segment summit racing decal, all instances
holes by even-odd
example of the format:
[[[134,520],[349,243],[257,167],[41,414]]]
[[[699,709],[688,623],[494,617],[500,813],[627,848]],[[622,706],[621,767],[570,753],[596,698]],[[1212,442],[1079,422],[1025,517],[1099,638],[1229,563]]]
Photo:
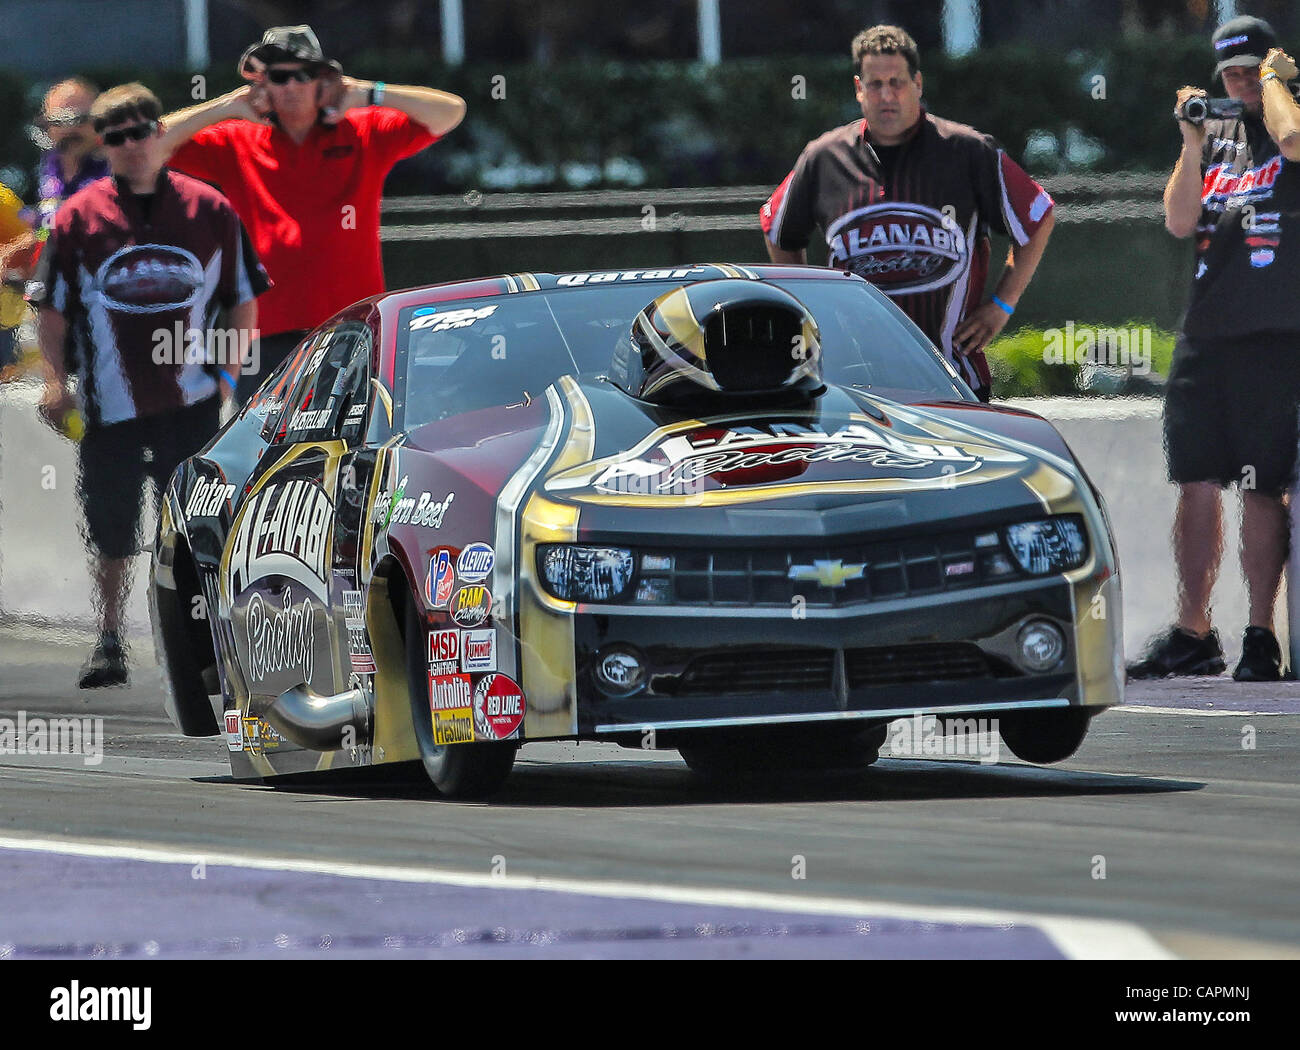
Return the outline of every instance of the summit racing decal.
[[[418,316],[413,317],[409,325],[409,331],[439,332],[469,327],[479,321],[492,316],[498,308],[498,303],[475,309],[470,308],[440,311],[436,308],[422,308],[416,312]]]
[[[229,551],[225,579],[227,594],[232,599],[263,578],[276,574],[294,581],[328,604],[327,553],[334,520],[334,507],[325,491],[313,480],[293,480],[283,483],[270,483],[251,497],[236,527]]]
[[[203,267],[196,256],[185,249],[166,245],[147,244],[127,246],[117,251],[100,266],[95,277],[95,285],[102,295],[102,303],[109,310],[127,313],[156,313],[190,308],[195,303],[204,285]]]
[[[966,268],[968,260],[965,238],[955,222],[939,211],[924,205],[886,201],[856,209],[842,216],[828,227],[826,235],[833,265],[864,277],[890,295],[907,294],[935,289],[953,282]]]
[[[667,435],[654,435],[629,455],[594,462],[559,473],[546,484],[553,492],[588,489],[601,493],[635,493],[657,495],[697,494],[709,490],[821,480],[944,480],[977,471],[988,461],[1025,462],[1018,454],[980,447],[979,454],[955,445],[906,440],[894,433],[854,422],[831,432],[816,424],[778,423],[730,428],[701,426]]]

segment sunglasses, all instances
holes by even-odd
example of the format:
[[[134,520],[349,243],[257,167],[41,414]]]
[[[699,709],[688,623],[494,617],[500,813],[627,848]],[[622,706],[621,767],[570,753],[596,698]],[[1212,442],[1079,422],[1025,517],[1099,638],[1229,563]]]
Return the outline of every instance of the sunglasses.
[[[103,144],[113,147],[121,146],[129,139],[133,141],[142,141],[152,136],[156,131],[158,126],[156,120],[143,124],[139,124],[128,128],[102,133]]]
[[[77,127],[90,122],[89,112],[64,112],[48,116],[43,115],[37,119],[36,123],[41,127],[46,129],[56,127]]]
[[[307,83],[317,78],[317,71],[303,68],[293,70],[279,69],[267,69],[265,75],[270,82],[278,86],[282,86],[292,80],[298,83]]]

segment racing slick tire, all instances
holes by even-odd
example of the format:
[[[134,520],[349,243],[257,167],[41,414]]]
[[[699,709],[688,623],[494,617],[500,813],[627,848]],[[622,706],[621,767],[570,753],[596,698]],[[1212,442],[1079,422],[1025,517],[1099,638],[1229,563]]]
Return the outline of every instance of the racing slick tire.
[[[1061,761],[1071,756],[1081,745],[1086,735],[1094,712],[1089,708],[1071,707],[1045,710],[1009,712],[999,716],[999,730],[1003,741],[1015,756],[1026,762],[1037,764],[1048,764]]]
[[[481,799],[498,791],[511,772],[519,743],[468,743],[438,746],[434,742],[429,699],[426,630],[418,614],[415,598],[408,597],[405,611],[404,632],[409,690],[411,698],[413,723],[425,772],[441,795],[448,798]]]
[[[753,776],[757,774],[824,773],[861,770],[876,762],[887,735],[887,724],[849,726],[833,723],[828,725],[776,726],[734,731],[715,731],[679,745],[679,752],[689,768],[699,775],[717,778]]]

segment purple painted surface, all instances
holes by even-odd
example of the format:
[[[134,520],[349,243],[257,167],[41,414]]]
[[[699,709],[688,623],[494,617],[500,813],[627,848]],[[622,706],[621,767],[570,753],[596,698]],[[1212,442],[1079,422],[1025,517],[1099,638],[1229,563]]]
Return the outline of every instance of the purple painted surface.
[[[1262,683],[1237,683],[1226,675],[1218,678],[1205,677],[1136,682],[1128,682],[1125,694],[1125,704],[1146,706],[1203,710],[1208,712],[1219,711],[1300,714],[1300,684],[1292,682]]]
[[[922,922],[865,915],[855,918],[593,896],[556,891],[500,890],[207,865],[204,879],[193,878],[191,865],[69,856],[20,850],[0,850],[0,889],[6,906],[0,916],[0,958],[400,958],[973,958],[1064,958],[1046,935],[1035,927]]]

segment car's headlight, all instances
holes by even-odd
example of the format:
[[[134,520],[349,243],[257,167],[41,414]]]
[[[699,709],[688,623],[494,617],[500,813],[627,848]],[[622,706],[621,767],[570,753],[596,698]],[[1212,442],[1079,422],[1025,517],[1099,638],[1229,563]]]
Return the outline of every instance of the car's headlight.
[[[538,548],[538,560],[541,580],[546,590],[555,597],[569,601],[600,602],[615,602],[628,590],[633,576],[634,560],[631,550],[614,547],[573,545],[547,545]]]
[[[1021,523],[1007,527],[1005,533],[1008,546],[1022,570],[1034,575],[1042,575],[1073,569],[1084,563],[1087,557],[1087,540],[1082,521],[1078,516],[1063,516]]]

